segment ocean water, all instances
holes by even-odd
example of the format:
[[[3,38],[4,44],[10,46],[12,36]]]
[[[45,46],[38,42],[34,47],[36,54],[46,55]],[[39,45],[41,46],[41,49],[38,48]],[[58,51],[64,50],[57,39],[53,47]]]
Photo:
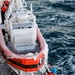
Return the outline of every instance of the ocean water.
[[[57,75],[75,75],[75,8],[74,3],[69,3],[71,4],[59,2],[60,1],[62,0],[58,0],[57,3],[55,0],[53,3],[47,0],[42,0],[36,3],[33,3],[33,11],[36,16],[37,20],[36,20],[39,27],[48,45],[49,49],[48,58],[48,62],[53,64],[57,69],[58,71],[57,70]]]

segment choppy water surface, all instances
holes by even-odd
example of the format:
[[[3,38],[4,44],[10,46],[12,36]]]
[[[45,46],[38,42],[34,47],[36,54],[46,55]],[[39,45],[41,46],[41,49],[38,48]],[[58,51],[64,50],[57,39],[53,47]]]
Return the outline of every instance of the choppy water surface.
[[[48,62],[49,62],[56,66],[58,71],[58,74],[56,75],[75,75],[75,10],[74,6],[72,7],[73,4],[69,5],[68,5],[64,3],[63,4],[61,3],[50,3],[49,1],[45,0],[41,0],[41,1],[34,4],[33,5],[34,13],[36,16],[38,25],[43,35],[46,40],[47,44],[48,42],[49,50],[49,55]]]

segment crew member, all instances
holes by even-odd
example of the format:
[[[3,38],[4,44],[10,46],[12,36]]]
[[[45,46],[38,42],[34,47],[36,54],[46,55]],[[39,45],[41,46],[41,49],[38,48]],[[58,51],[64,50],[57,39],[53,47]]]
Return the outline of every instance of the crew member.
[[[3,3],[2,7],[1,8],[1,12],[2,24],[4,24],[5,16],[5,12],[7,11],[9,4],[9,0],[5,0]],[[3,34],[5,37],[5,31],[6,30],[2,29]]]
[[[8,8],[9,4],[9,2],[10,1],[6,0],[3,2],[3,4],[1,8],[1,14],[2,20],[2,24],[4,24],[5,17],[5,13]]]
[[[57,69],[54,67],[51,66],[52,64],[48,65],[48,68],[46,68],[46,73],[44,75],[56,75],[57,72]],[[51,66],[51,67],[50,66]]]

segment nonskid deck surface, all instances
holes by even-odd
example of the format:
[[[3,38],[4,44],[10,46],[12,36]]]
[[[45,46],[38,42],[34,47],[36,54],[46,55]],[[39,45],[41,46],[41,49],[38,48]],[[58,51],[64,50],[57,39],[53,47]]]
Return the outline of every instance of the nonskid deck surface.
[[[8,67],[7,63],[4,63],[0,64],[0,75],[11,75],[11,70],[9,66]]]
[[[11,51],[17,54],[24,54],[33,53],[34,54],[38,52],[39,54],[40,50],[40,46],[38,44],[36,45],[34,50],[27,50],[21,51],[15,50],[12,46],[10,40],[7,45],[7,46],[10,50]]]
[[[35,75],[41,75],[43,74],[39,71],[34,73],[33,74]],[[28,75],[26,74],[24,73],[22,74],[26,75]],[[33,75],[32,74],[28,74],[29,75]]]
[[[34,75],[43,75],[41,73],[37,72],[38,73],[34,73]]]

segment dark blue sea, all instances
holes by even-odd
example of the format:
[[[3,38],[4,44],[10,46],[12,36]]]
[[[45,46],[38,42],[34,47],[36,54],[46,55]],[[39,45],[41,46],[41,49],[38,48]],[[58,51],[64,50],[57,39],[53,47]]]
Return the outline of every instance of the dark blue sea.
[[[48,63],[52,63],[57,69],[57,75],[75,75],[75,4],[74,2],[70,3],[64,2],[64,3],[58,0],[58,2],[54,1],[56,2],[51,2],[48,0],[42,0],[40,1],[39,1],[35,3],[33,3],[33,11],[36,16],[36,20],[39,27],[43,36],[45,39],[47,43],[49,48],[48,59]],[[70,0],[66,0],[68,1]]]

